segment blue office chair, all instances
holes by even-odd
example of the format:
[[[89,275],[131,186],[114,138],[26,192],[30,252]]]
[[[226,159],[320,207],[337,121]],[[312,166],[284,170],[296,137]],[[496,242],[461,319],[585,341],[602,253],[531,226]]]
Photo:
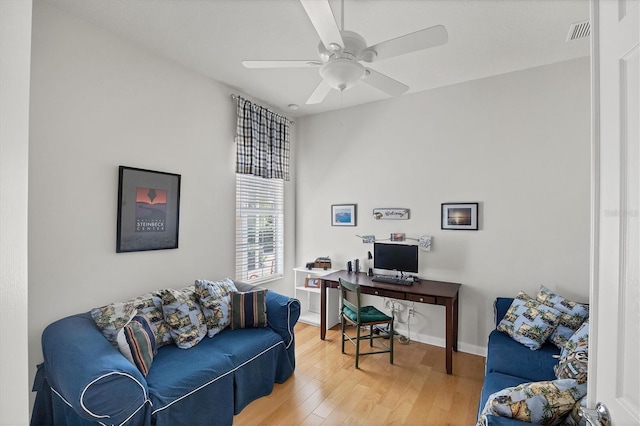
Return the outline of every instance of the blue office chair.
[[[340,278],[341,308],[342,353],[345,354],[345,342],[349,341],[354,344],[356,349],[355,362],[355,368],[359,369],[359,356],[384,353],[390,353],[390,364],[393,364],[393,354],[394,334],[393,329],[394,317],[385,314],[373,306],[361,306],[361,294],[359,285],[351,283]],[[375,348],[381,349],[379,350],[360,353],[360,340],[369,340],[370,347],[374,348],[374,339],[389,339],[388,345],[378,340]],[[355,336],[349,336],[345,330],[346,323],[354,325],[357,331]],[[387,324],[386,331],[379,331],[378,335],[374,331],[374,326]],[[352,294],[352,300],[355,299],[355,304],[347,299],[348,294]],[[365,334],[368,328],[368,334],[362,335],[360,330],[365,327]]]

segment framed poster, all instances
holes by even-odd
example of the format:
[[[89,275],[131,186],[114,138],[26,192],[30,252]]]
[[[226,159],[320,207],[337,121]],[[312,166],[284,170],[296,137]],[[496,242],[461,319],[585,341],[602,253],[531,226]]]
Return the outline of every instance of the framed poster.
[[[356,226],[356,216],[357,212],[356,210],[357,204],[337,204],[331,206],[331,222],[332,226]]]
[[[181,175],[129,167],[119,166],[118,202],[116,248],[116,253],[178,248],[179,211]]]
[[[478,230],[478,203],[443,203],[441,213],[441,229],[462,230]]]

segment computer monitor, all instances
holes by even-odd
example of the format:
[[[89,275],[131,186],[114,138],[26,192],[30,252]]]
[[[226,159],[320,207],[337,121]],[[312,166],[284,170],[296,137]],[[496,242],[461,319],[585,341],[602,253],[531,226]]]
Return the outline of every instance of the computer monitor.
[[[418,245],[413,245],[378,243],[374,243],[374,269],[395,270],[402,272],[407,272],[418,273]]]

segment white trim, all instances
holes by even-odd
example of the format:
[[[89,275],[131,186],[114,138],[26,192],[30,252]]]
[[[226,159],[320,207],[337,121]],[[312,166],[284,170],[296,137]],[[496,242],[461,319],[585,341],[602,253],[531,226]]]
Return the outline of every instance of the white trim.
[[[143,392],[145,399],[143,403],[139,408],[135,410],[133,414],[137,413],[149,400],[146,390],[143,384],[139,382],[136,378],[127,373],[115,372],[112,372],[102,375],[95,379],[85,386],[80,396],[80,403],[83,410],[90,415],[96,418],[109,418],[112,416],[106,415],[98,415],[94,413],[87,409],[84,402],[84,397],[86,393],[93,384],[102,379],[109,376],[114,375],[118,375],[127,377],[131,379],[140,386]],[[130,415],[125,421],[126,423],[131,417]]]

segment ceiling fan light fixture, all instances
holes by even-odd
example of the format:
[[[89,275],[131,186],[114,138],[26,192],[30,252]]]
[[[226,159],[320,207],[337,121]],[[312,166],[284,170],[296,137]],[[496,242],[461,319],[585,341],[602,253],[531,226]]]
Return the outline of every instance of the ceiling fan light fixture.
[[[343,91],[352,87],[365,75],[365,69],[363,65],[356,61],[345,58],[337,58],[323,65],[320,70],[320,74],[329,86],[336,90]]]

